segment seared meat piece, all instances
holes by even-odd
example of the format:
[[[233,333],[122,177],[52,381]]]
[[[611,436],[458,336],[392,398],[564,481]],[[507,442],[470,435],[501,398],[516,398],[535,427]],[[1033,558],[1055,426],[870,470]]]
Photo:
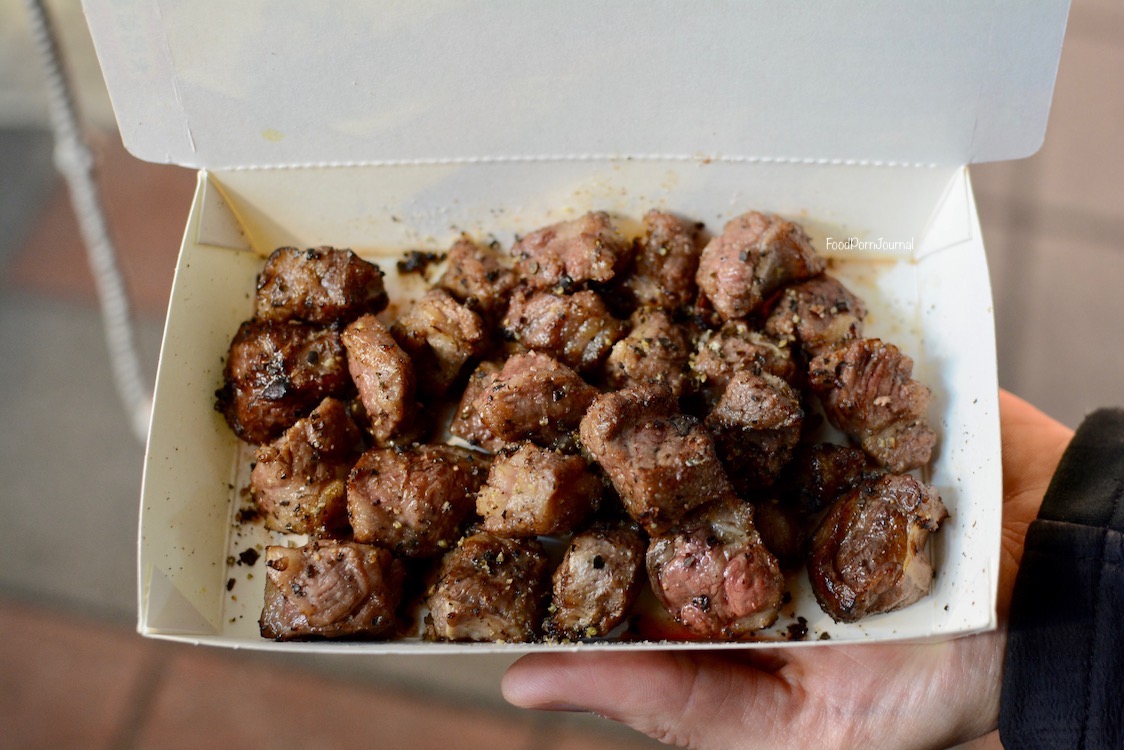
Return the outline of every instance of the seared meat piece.
[[[499,364],[488,361],[480,364],[471,374],[449,428],[451,434],[488,451],[496,452],[507,443],[498,437],[484,424],[474,403],[476,399],[490,387],[501,369]]]
[[[232,341],[224,371],[224,387],[217,392],[216,409],[223,413],[236,435],[251,443],[264,444],[277,438],[299,418],[309,413],[324,397],[342,395],[350,387],[343,347],[338,333],[331,329],[299,323],[281,323],[251,320],[243,323]]]
[[[514,272],[501,264],[498,253],[492,246],[480,246],[465,236],[455,242],[448,252],[448,264],[445,272],[437,282],[438,286],[449,292],[456,300],[477,311],[486,319],[502,313],[507,301],[507,297],[516,280]]]
[[[638,246],[631,271],[622,281],[625,294],[637,305],[658,307],[669,311],[687,307],[694,301],[696,294],[695,277],[699,262],[698,232],[703,225],[685,221],[675,215],[651,209],[644,217],[645,236]]]
[[[590,212],[577,219],[544,227],[523,237],[512,247],[511,252],[516,259],[516,271],[532,288],[556,290],[560,293],[570,293],[588,282],[606,282],[626,267],[630,252],[629,244],[621,237],[606,212]]]
[[[480,355],[487,345],[487,332],[481,319],[476,313],[457,302],[447,291],[437,289],[429,291],[392,325],[391,332],[402,348],[413,361],[419,389],[424,394],[431,396],[442,396],[456,379],[464,365],[471,359]]]
[[[817,513],[854,486],[863,478],[868,459],[864,451],[857,448],[826,443],[798,446],[793,459],[781,480],[781,492],[805,514]]]
[[[666,389],[635,386],[599,396],[582,419],[580,429],[582,444],[610,478],[628,513],[651,534],[661,533],[692,509],[713,499],[733,494],[733,490],[717,457],[710,436],[696,418],[678,412],[674,399]]]
[[[834,426],[859,440],[863,449],[880,464],[896,474],[928,464],[937,437],[924,420],[931,394],[927,387],[911,378],[913,362],[895,346],[876,339],[861,339],[816,357],[809,365],[810,388],[821,398],[828,419]]]
[[[300,548],[266,547],[265,558],[267,579],[264,606],[259,623],[262,636],[279,640],[350,637],[381,638],[395,635],[395,611],[400,601],[404,574],[403,565],[386,550],[373,546],[349,542],[314,541]]]
[[[553,598],[544,627],[547,636],[556,639],[577,640],[604,636],[625,620],[640,591],[646,544],[638,529],[630,525],[598,525],[573,537],[560,564],[553,574]]]
[[[466,449],[443,445],[417,445],[407,449],[377,448],[362,454],[347,480],[347,504],[349,517],[356,541],[376,543],[403,557],[425,557],[439,554],[456,543],[463,524],[475,510],[475,494],[486,478],[488,471],[488,457]]]
[[[690,359],[689,366],[700,389],[711,403],[718,399],[735,373],[742,371],[748,371],[756,374],[769,373],[790,382],[794,380],[796,369],[789,350],[766,336],[752,329],[743,321],[729,321],[716,331],[705,331],[698,340],[696,350]]]
[[[724,320],[743,318],[755,312],[772,293],[784,285],[818,275],[826,268],[825,260],[815,252],[808,237],[800,226],[776,216],[753,211],[734,218],[724,226],[723,233],[709,242],[702,253],[696,278],[699,287]]]
[[[715,447],[737,492],[744,497],[750,496],[753,489],[771,486],[789,461],[799,440],[804,415],[798,393],[782,379],[765,373],[758,375],[743,370],[733,376],[720,400],[705,420],[705,425],[714,437]]]
[[[288,321],[297,320],[316,324],[347,323],[363,314],[380,312],[389,304],[381,269],[355,255],[352,251],[325,247],[302,250],[292,247],[282,247],[272,253],[258,279],[255,306],[255,317],[260,320]]]
[[[806,557],[808,531],[805,518],[797,508],[769,497],[754,503],[754,524],[760,535],[763,544],[777,559],[781,567],[790,568],[802,564]]]
[[[835,503],[814,533],[807,565],[814,595],[826,613],[838,622],[853,622],[869,615],[892,611],[912,604],[928,593],[934,571],[923,548],[930,532],[937,531],[947,512],[936,490],[908,476],[883,475],[865,480]]]
[[[630,384],[644,384],[667,386],[677,399],[683,395],[687,386],[688,362],[691,351],[691,345],[686,330],[672,321],[668,313],[658,309],[640,308],[631,317],[632,330],[630,334],[615,344],[606,363],[606,380],[612,388],[620,388]]]
[[[735,497],[727,496],[698,510],[670,531],[652,538],[647,554],[647,570],[654,592],[676,620],[695,634],[708,638],[738,638],[770,625],[775,621],[781,603],[784,581],[775,558],[762,543],[753,523],[753,506]]]
[[[300,419],[275,442],[257,449],[250,479],[251,495],[268,528],[277,531],[331,537],[347,525],[345,481],[361,445],[361,435],[350,416],[347,405],[338,400],[328,397],[307,417]]]
[[[507,539],[480,532],[463,539],[442,559],[438,582],[434,585],[428,598],[427,636],[430,640],[527,642],[535,639],[537,626],[541,619],[546,591],[547,557],[538,539]]]
[[[516,289],[502,324],[504,336],[532,350],[549,354],[568,366],[582,372],[591,372],[599,366],[616,341],[624,335],[622,322],[611,315],[601,298],[590,290],[571,295],[560,295],[547,292],[532,293],[524,289]]]
[[[486,482],[476,496],[476,511],[483,519],[483,529],[499,536],[520,537],[569,533],[589,515],[601,495],[602,485],[601,479],[591,472],[585,459],[576,455],[568,455],[526,443],[513,452],[500,454],[493,462]]]
[[[850,292],[835,278],[825,275],[786,288],[765,324],[765,332],[776,338],[797,345],[811,357],[861,338],[866,310],[862,300]]]
[[[415,412],[415,376],[412,362],[390,333],[374,315],[366,315],[353,322],[341,335],[348,354],[348,369],[357,388],[370,423],[370,431],[376,442],[382,444],[403,433],[409,428]]]
[[[483,425],[499,438],[509,442],[528,439],[543,445],[551,445],[576,428],[586,410],[597,395],[597,390],[583,381],[577,373],[547,355],[530,352],[510,357],[494,380],[472,403]]]

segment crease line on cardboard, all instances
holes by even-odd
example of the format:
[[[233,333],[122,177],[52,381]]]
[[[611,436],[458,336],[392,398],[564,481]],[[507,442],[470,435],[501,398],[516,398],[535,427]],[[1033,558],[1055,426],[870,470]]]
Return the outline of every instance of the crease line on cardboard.
[[[192,153],[198,153],[190,125],[187,118],[187,109],[184,105],[182,94],[179,86],[174,57],[172,53],[172,49],[168,39],[167,27],[160,3],[154,3],[154,10],[157,22],[162,33],[156,41],[157,47],[164,55],[168,70],[172,71],[170,82],[176,103],[183,116],[183,125],[188,145]]]
[[[325,161],[270,165],[249,165],[226,167],[227,171],[246,171],[276,169],[360,167],[436,166],[544,162],[663,161],[696,162],[701,165],[712,163],[798,165],[817,166],[842,166],[912,168],[936,168],[942,165],[934,162],[907,162],[901,161],[833,158],[744,156],[692,154],[622,154],[589,153],[585,154],[524,154],[393,159]]]

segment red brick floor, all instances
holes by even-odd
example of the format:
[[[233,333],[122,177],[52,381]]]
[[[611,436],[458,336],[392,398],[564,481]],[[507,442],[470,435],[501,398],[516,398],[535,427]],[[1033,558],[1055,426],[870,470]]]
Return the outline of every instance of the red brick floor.
[[[389,750],[470,750],[537,749],[640,750],[655,745],[645,738],[577,729],[535,712],[506,713],[442,698],[329,677],[308,670],[280,668],[245,654],[145,640],[124,626],[17,602],[0,600],[0,739],[0,747],[21,749],[176,748],[329,748],[365,747]]]
[[[195,186],[195,171],[181,167],[149,164],[135,159],[125,151],[116,134],[93,132],[90,137],[95,154],[96,178],[130,298],[137,312],[162,318],[166,310],[179,246]],[[92,305],[96,304],[94,287],[65,185],[60,179],[24,247],[1,272],[5,281],[17,288],[27,288]]]

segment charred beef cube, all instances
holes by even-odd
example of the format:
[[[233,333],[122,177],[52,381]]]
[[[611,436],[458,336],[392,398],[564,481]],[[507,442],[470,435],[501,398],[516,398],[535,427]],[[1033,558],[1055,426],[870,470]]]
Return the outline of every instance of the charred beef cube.
[[[577,219],[556,224],[539,229],[523,237],[511,249],[519,276],[532,288],[556,290],[560,293],[569,293],[583,287],[588,282],[607,282],[627,266],[631,247],[621,236],[606,212],[590,212]]]
[[[590,469],[585,459],[576,455],[568,455],[527,443],[511,453],[501,453],[493,462],[486,482],[476,496],[476,511],[483,519],[483,529],[498,536],[521,537],[571,533],[592,511],[602,492],[602,482]]]
[[[665,311],[641,308],[634,313],[631,319],[632,329],[628,336],[615,343],[606,363],[606,380],[612,388],[621,388],[630,384],[666,386],[677,399],[686,391],[689,371],[688,362],[691,352],[691,345],[686,330],[673,322]]]
[[[513,295],[506,315],[502,323],[504,338],[517,342],[528,349],[548,354],[579,372],[591,372],[597,369],[608,354],[614,343],[624,335],[623,323],[611,315],[601,298],[590,290],[571,295],[560,295],[548,292],[532,292],[519,288]]]
[[[531,440],[541,445],[551,445],[577,428],[582,416],[597,395],[597,390],[588,384],[573,370],[544,354],[531,352],[510,357],[494,380],[472,403],[481,421],[494,435],[505,441]]]
[[[835,278],[825,275],[786,288],[766,321],[764,331],[771,336],[798,346],[811,357],[861,338],[866,310],[862,300],[850,292]]]
[[[352,470],[347,482],[347,504],[349,517],[356,541],[374,543],[391,550],[401,557],[412,558],[437,555],[455,544],[463,525],[472,515],[475,508],[475,494],[488,474],[488,461],[485,456],[466,449],[443,445],[418,445],[407,449],[377,448],[364,453]]]
[[[478,315],[458,302],[444,290],[430,290],[393,324],[391,331],[397,341],[413,362],[420,392],[430,396],[442,396],[453,383],[466,363],[483,352],[488,343],[486,328]]]
[[[695,280],[700,254],[698,235],[702,225],[684,220],[675,215],[651,209],[643,218],[645,234],[638,247],[631,270],[620,282],[624,293],[635,305],[657,307],[669,311],[686,308],[695,300],[697,290]]]
[[[793,460],[786,469],[778,489],[790,503],[806,515],[818,513],[864,478],[868,460],[865,452],[858,448],[827,443],[797,446]]]
[[[337,396],[346,392],[350,386],[343,347],[338,333],[331,329],[299,323],[280,323],[268,321],[246,321],[241,325],[232,342],[224,371],[224,387],[217,392],[216,409],[223,413],[236,435],[249,443],[264,444],[277,438],[301,417],[307,415],[325,396]]]
[[[426,637],[430,640],[492,642],[529,642],[537,638],[537,625],[541,620],[546,592],[547,556],[538,539],[507,539],[480,532],[463,539],[442,558],[438,581],[432,588],[427,601],[428,609]]]
[[[449,427],[451,434],[488,451],[495,452],[502,448],[507,443],[494,434],[484,423],[475,405],[475,400],[489,388],[501,370],[501,365],[488,361],[480,364],[471,374]]]
[[[809,380],[812,390],[819,396],[831,424],[860,441],[862,448],[877,462],[892,472],[900,473],[928,464],[937,436],[924,420],[931,394],[927,387],[911,378],[913,362],[895,346],[876,339],[860,339],[816,357],[809,365]]]
[[[722,234],[710,241],[702,252],[696,279],[699,287],[724,320],[743,318],[757,311],[772,293],[787,284],[809,278],[822,273],[826,265],[825,260],[816,253],[802,227],[777,216],[753,211],[734,218],[725,225]]]
[[[357,388],[369,422],[371,433],[377,443],[383,444],[410,429],[415,412],[415,376],[413,363],[381,322],[373,315],[366,315],[353,322],[342,334],[342,341],[347,350],[350,375]]]
[[[677,622],[700,637],[736,639],[768,626],[775,621],[782,598],[784,581],[775,558],[764,546],[753,522],[753,507],[732,495],[699,509],[674,528],[651,539],[646,559],[648,575],[655,593]]]
[[[751,328],[743,321],[729,321],[716,331],[706,331],[699,337],[694,354],[690,357],[689,366],[698,387],[711,404],[720,397],[731,379],[737,372],[746,371],[756,374],[769,373],[792,383],[797,371],[789,350],[774,340]]]
[[[601,466],[612,482],[630,516],[651,534],[661,533],[694,508],[711,500],[733,494],[733,489],[718,459],[710,436],[696,418],[678,412],[674,399],[668,390],[636,386],[598,396],[581,421],[580,434],[583,447]]]
[[[380,312],[389,304],[381,269],[357,256],[350,250],[323,246],[305,250],[289,247],[279,248],[268,258],[258,279],[255,303],[256,319],[283,322],[294,320],[316,324],[347,323],[363,314]]]
[[[278,640],[291,640],[346,637],[371,639],[390,637],[395,633],[395,611],[401,599],[404,571],[402,564],[387,551],[378,547],[350,542],[313,541],[301,548],[268,546],[265,553],[267,579],[264,606],[259,623],[262,636]]]
[[[275,442],[257,449],[250,479],[251,495],[268,528],[276,531],[323,536],[335,535],[347,525],[345,482],[361,444],[361,436],[344,402],[328,397],[307,417],[300,419]]]
[[[646,543],[638,529],[631,525],[599,525],[573,536],[562,560],[552,577],[553,596],[549,615],[544,624],[545,635],[556,639],[577,640],[604,636],[624,621],[636,600],[641,587]]]
[[[823,519],[813,535],[808,563],[808,571],[814,594],[823,610],[838,622],[853,622],[870,615],[892,611],[912,604],[929,592],[933,571],[924,546],[930,532],[937,531],[947,512],[936,490],[908,476],[884,475],[866,479],[836,502]]]
[[[705,425],[714,437],[716,449],[737,492],[742,496],[749,497],[754,489],[771,486],[789,461],[799,440],[804,415],[798,393],[781,379],[766,373],[759,375],[744,371],[734,375],[719,402],[706,418]]]
[[[503,311],[509,294],[516,280],[514,271],[504,266],[496,249],[491,246],[482,246],[463,236],[455,242],[448,252],[448,265],[437,285],[469,308],[478,311],[484,319],[493,319]]]

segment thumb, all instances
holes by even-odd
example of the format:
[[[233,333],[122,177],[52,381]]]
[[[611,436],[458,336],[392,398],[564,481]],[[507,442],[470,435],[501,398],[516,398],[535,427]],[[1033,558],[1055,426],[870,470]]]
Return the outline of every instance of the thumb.
[[[695,653],[653,651],[620,653],[557,653],[526,656],[511,666],[500,684],[505,699],[518,707],[551,710],[585,710],[621,722],[664,743],[697,749],[727,747],[746,742],[755,734],[769,747],[776,743],[768,734],[779,718],[794,712],[788,683],[780,677],[758,670],[746,663]]]

